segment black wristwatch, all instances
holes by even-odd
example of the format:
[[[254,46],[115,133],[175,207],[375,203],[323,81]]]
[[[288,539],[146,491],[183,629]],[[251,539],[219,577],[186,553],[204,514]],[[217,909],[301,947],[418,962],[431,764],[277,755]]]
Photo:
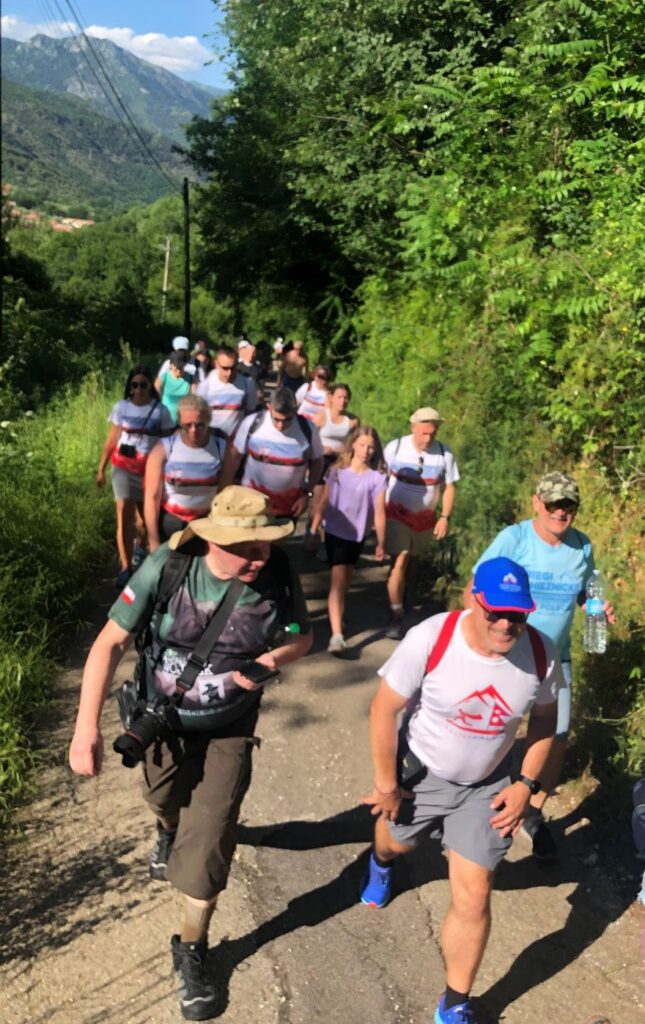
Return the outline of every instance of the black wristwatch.
[[[534,780],[524,775],[520,775],[518,781],[522,783],[527,786],[531,795],[535,795],[541,791],[542,787],[540,780]]]

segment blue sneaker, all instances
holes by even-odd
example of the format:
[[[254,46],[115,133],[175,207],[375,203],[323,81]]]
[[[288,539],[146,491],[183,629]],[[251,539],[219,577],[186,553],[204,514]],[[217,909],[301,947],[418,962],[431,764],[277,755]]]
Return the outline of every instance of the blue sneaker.
[[[143,547],[138,544],[135,544],[133,556],[132,561],[132,567],[134,571],[139,568],[147,556],[147,550]]]
[[[447,1010],[445,1007],[445,992],[441,998],[434,1017],[434,1024],[478,1024],[471,1006],[468,1001],[456,1005]]]
[[[371,908],[382,909],[389,902],[391,883],[391,867],[381,867],[377,865],[372,854],[370,858],[368,870],[361,884],[360,893],[361,902]]]

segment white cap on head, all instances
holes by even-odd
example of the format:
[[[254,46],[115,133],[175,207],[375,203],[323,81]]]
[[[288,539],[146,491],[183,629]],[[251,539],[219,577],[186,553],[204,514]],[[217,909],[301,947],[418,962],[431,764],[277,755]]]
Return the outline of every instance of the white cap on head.
[[[238,350],[240,350],[247,347],[252,347],[252,343],[246,339],[241,339],[238,343]]]
[[[172,342],[172,346],[175,351],[189,351],[190,345],[188,338],[181,336],[176,336]]]

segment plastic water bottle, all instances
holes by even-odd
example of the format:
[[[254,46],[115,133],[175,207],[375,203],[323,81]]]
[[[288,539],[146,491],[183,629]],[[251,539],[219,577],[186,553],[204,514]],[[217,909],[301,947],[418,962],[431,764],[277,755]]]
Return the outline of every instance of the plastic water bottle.
[[[584,650],[589,653],[604,653],[607,645],[606,632],[606,618],[603,608],[605,599],[604,594],[604,585],[602,575],[599,570],[594,570],[587,584],[586,591],[586,610],[584,632]]]

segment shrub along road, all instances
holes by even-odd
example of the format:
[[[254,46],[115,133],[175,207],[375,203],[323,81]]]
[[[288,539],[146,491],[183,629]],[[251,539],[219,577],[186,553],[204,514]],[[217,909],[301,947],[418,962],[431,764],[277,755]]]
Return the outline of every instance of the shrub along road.
[[[326,654],[326,572],[294,542],[291,548],[300,565],[316,631],[316,653],[284,673],[283,681],[267,690],[259,731],[263,741],[255,755],[253,784],[246,801],[232,877],[211,925],[212,965],[222,984],[221,1019],[236,1024],[326,1024],[341,1020],[348,1024],[428,1024],[443,984],[438,935],[448,899],[445,861],[433,842],[396,867],[397,897],[384,912],[369,911],[357,902],[357,887],[365,865],[371,829],[369,812],[356,806],[371,785],[367,717],[377,670],[394,646],[376,632],[384,626],[383,570],[366,558],[348,611],[352,651],[342,660]],[[2,879],[2,931],[0,937],[0,1019],[6,1024],[139,1024],[176,1022],[180,1016],[170,969],[169,937],[176,926],[178,903],[167,884],[148,880],[147,859],[154,827],[139,796],[138,773],[123,769],[111,750],[98,780],[74,778],[65,765],[86,645],[80,645],[63,680],[58,721],[47,724],[55,761],[42,775],[38,797],[22,814],[26,837],[9,848]],[[568,788],[553,804],[552,813],[568,834],[562,863],[548,870],[530,860],[526,843],[519,839],[498,876],[492,936],[476,986],[483,1022],[585,1024],[591,1015],[605,1014],[613,1024],[639,1024],[643,1014],[642,906],[633,904],[638,870],[628,836],[606,847],[602,831],[588,817],[594,796],[576,797]],[[108,750],[119,728],[115,699],[110,697],[103,719]],[[113,593],[106,588],[95,619],[99,623]],[[121,680],[131,671],[131,655],[118,673]]]

